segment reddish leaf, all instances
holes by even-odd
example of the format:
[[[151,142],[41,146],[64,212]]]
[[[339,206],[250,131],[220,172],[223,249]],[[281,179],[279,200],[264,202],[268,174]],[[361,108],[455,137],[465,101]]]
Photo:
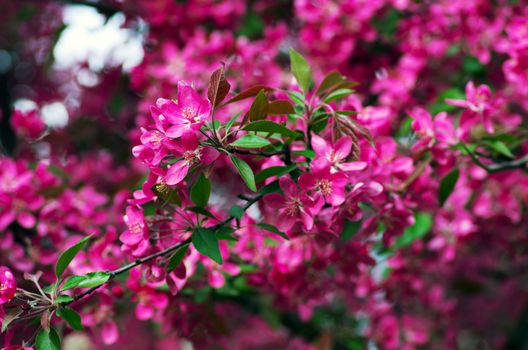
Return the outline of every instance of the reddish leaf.
[[[227,81],[225,77],[225,69],[226,68],[222,67],[213,72],[211,76],[208,89],[208,98],[212,104],[213,108],[217,107],[223,100],[227,95],[230,89],[230,85]]]
[[[332,88],[346,81],[346,78],[340,73],[336,71],[334,71],[325,76],[325,77],[319,86],[316,92],[317,95],[322,95]]]
[[[269,103],[268,111],[268,115],[276,115],[291,114],[295,113],[295,110],[293,106],[289,101],[285,100],[276,100]]]
[[[232,98],[230,99],[226,102],[223,104],[227,104],[239,101],[248,98],[255,96],[262,90],[266,91],[266,92],[274,90],[271,88],[266,86],[260,85],[256,85],[245,90],[236,95]]]

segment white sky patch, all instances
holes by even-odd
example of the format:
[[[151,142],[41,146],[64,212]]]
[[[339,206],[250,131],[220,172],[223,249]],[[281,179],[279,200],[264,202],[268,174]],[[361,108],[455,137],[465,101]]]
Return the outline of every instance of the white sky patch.
[[[41,112],[42,118],[44,122],[48,127],[53,128],[60,128],[66,126],[68,122],[69,116],[68,112],[64,104],[60,102],[54,102],[49,104],[45,105],[41,108]]]
[[[106,65],[114,66],[122,64],[125,72],[141,63],[144,54],[141,35],[131,29],[121,28],[125,21],[125,17],[122,13],[118,13],[113,16],[105,23],[106,18],[94,9],[87,6],[73,5],[65,7],[64,13],[64,22],[67,26],[61,35],[54,49],[55,64],[58,69],[68,68],[87,61],[91,70],[100,72]]]

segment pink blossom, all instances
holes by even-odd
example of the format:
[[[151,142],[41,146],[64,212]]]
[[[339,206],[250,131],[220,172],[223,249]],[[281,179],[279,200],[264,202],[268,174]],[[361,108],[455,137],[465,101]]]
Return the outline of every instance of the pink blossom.
[[[131,252],[135,256],[140,256],[145,254],[149,247],[148,236],[149,238],[149,230],[144,217],[143,210],[139,208],[131,206],[127,206],[126,213],[124,220],[128,227],[129,228],[120,235],[120,239]]]
[[[178,86],[177,102],[165,99],[158,99],[156,104],[160,110],[163,117],[165,117],[170,126],[166,131],[166,135],[171,138],[177,138],[188,132],[199,130],[209,115],[211,110],[210,102],[206,99],[201,97],[194,88],[184,83],[179,83]]]
[[[14,276],[10,269],[4,266],[0,266],[0,305],[4,304],[11,300],[15,295],[17,287],[17,284]]]
[[[332,173],[330,167],[326,167],[322,168],[312,167],[312,172],[303,174],[299,179],[299,186],[303,189],[307,191],[313,190],[315,193],[314,201],[319,202],[318,208],[321,208],[325,201],[333,206],[340,206],[345,200],[345,187],[348,182],[347,178],[344,174],[339,172],[335,173]]]
[[[198,164],[203,164],[208,165],[215,161],[219,157],[219,152],[213,148],[200,146],[197,137],[193,132],[183,134],[181,142],[174,146],[175,148],[182,157],[183,159],[177,161],[169,167],[163,181],[169,185],[175,185],[183,181],[191,167]]]
[[[332,172],[342,171],[347,172],[363,170],[368,165],[364,162],[346,162],[346,160],[350,154],[352,147],[352,139],[348,136],[344,136],[338,140],[334,146],[318,135],[312,135],[312,146],[315,152],[316,156],[315,160],[313,162],[315,168],[323,168],[328,165],[332,167]]]
[[[462,116],[461,124],[465,124],[465,122],[471,120],[475,115],[480,116],[482,122],[485,128],[488,133],[493,133],[492,115],[494,111],[494,107],[492,103],[491,91],[489,86],[483,84],[476,87],[471,80],[466,86],[466,100],[454,99],[446,99],[446,102],[452,105],[464,108],[466,109]]]
[[[280,187],[283,192],[283,195],[273,193],[266,196],[266,203],[272,208],[278,210],[280,215],[276,217],[277,226],[280,231],[288,231],[298,222],[302,222],[304,229],[309,230],[313,227],[313,219],[311,210],[314,206],[313,200],[300,188],[295,183],[294,181],[287,177],[281,177],[279,180]]]

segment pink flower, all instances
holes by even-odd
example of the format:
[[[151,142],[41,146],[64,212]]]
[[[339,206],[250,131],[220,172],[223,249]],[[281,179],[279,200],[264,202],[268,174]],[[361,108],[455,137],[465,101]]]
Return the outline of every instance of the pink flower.
[[[302,222],[305,229],[310,231],[313,226],[314,221],[312,216],[311,209],[314,205],[313,200],[301,189],[297,185],[294,181],[287,177],[280,178],[279,183],[284,195],[282,196],[276,193],[273,193],[266,196],[267,203],[271,208],[279,210],[279,215],[276,217],[278,229],[282,231],[288,231],[298,222]]]
[[[169,167],[163,181],[169,185],[175,185],[181,182],[186,176],[189,170],[193,165],[201,163],[207,165],[215,161],[219,157],[219,152],[213,148],[200,146],[196,134],[192,133],[185,133],[182,137],[181,143],[175,145],[176,150],[180,153],[183,159],[179,160]]]
[[[211,110],[210,102],[206,99],[201,97],[190,85],[180,82],[178,85],[178,93],[177,102],[166,99],[158,99],[157,106],[170,125],[166,132],[167,136],[173,138],[177,138],[190,131],[195,131],[200,129]]]
[[[301,175],[299,179],[299,186],[305,190],[314,190],[316,195],[315,199],[318,204],[317,207],[321,208],[325,201],[333,206],[340,206],[345,200],[345,187],[348,182],[347,177],[341,172],[332,173],[330,167],[318,168],[312,167],[312,172]]]
[[[40,137],[44,132],[46,130],[46,126],[40,117],[37,110],[32,110],[25,112],[15,110],[11,118],[11,123],[13,127],[21,136],[26,137],[30,139],[36,139]]]
[[[367,164],[364,162],[345,162],[351,151],[352,145],[352,139],[348,136],[341,137],[333,146],[324,139],[317,135],[313,135],[311,143],[316,155],[313,165],[319,168],[323,168],[330,164],[332,172],[342,171],[346,172],[355,171],[359,171],[365,169]]]
[[[10,269],[4,266],[0,266],[0,305],[4,304],[11,300],[15,295],[17,286],[15,278],[13,274]]]
[[[126,209],[126,215],[124,216],[124,220],[128,227],[128,229],[120,235],[120,240],[131,252],[135,256],[140,256],[144,254],[149,247],[149,239],[148,228],[143,214],[143,210],[129,205]]]
[[[482,84],[475,88],[475,84],[471,81],[466,84],[466,100],[454,99],[446,99],[446,103],[456,106],[461,107],[466,109],[461,118],[460,124],[463,125],[467,121],[471,120],[475,116],[479,115],[485,128],[488,133],[493,133],[494,130],[491,118],[491,114],[494,110],[491,99],[491,89],[486,85]]]

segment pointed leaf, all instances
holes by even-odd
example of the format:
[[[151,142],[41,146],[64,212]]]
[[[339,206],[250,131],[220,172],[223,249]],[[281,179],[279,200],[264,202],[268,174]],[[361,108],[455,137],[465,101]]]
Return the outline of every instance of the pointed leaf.
[[[274,226],[269,224],[264,223],[260,223],[255,226],[257,226],[265,230],[276,234],[287,240],[291,239],[283,232],[279,230]]]
[[[266,94],[262,89],[257,95],[250,108],[249,112],[248,112],[250,121],[254,121],[263,119],[267,116],[269,108],[269,103]]]
[[[232,98],[228,100],[228,101],[224,103],[227,104],[235,102],[249,98],[255,96],[262,90],[263,90],[267,92],[274,90],[272,88],[262,85],[256,85],[245,90],[236,95]]]
[[[211,183],[207,178],[202,172],[196,182],[192,187],[190,193],[191,199],[197,206],[204,207],[208,204],[209,199],[211,191]]]
[[[238,205],[235,205],[230,208],[229,213],[230,215],[239,220],[243,217],[244,213],[244,212],[243,208]]]
[[[325,103],[328,103],[333,101],[336,100],[342,99],[342,98],[351,94],[355,92],[354,91],[350,89],[344,88],[340,88],[342,89],[338,89],[330,93],[325,99]]]
[[[73,288],[78,287],[79,283],[86,279],[86,276],[82,276],[74,275],[70,277],[66,280],[66,281],[61,288],[61,291],[64,291]]]
[[[280,124],[271,121],[265,120],[259,120],[261,121],[256,121],[248,124],[243,127],[243,130],[250,131],[257,131],[262,132],[277,133],[289,137],[294,137],[298,135],[295,132]]]
[[[268,110],[268,115],[278,115],[291,114],[295,113],[295,110],[293,106],[289,101],[285,100],[274,100],[269,103]]]
[[[230,85],[227,81],[225,77],[225,69],[226,68],[222,67],[213,72],[211,76],[208,88],[208,98],[213,108],[217,107],[221,103],[228,93],[230,89]]]
[[[80,288],[90,288],[94,287],[99,286],[105,283],[109,280],[111,276],[110,273],[106,272],[90,272],[83,276],[87,277],[79,283],[78,286]]]
[[[271,144],[270,141],[262,137],[250,134],[246,134],[241,137],[233,142],[230,146],[241,148],[259,148],[267,146]]]
[[[346,79],[342,74],[336,71],[334,71],[325,76],[325,77],[321,83],[316,91],[317,96],[318,95],[322,95],[328,92],[327,90],[329,90],[333,88],[339,84],[344,82]]]
[[[305,93],[308,92],[312,80],[312,74],[311,69],[308,63],[303,56],[296,51],[292,47],[289,52],[290,54],[290,58],[291,70],[299,86]]]
[[[81,322],[81,318],[79,314],[77,312],[70,308],[64,307],[60,307],[62,308],[57,309],[56,313],[58,317],[62,318],[64,320],[70,325],[72,329],[79,331],[83,330],[84,328]]]
[[[189,245],[184,245],[175,252],[170,259],[166,269],[168,273],[174,271],[183,260],[189,248]]]
[[[280,177],[296,169],[297,169],[297,165],[293,164],[292,165],[286,166],[274,166],[266,168],[255,175],[255,180],[257,183],[263,181],[268,178],[274,176]]]
[[[252,170],[248,164],[244,161],[242,159],[235,157],[237,156],[229,155],[230,159],[238,171],[243,180],[246,184],[248,188],[254,192],[256,192],[256,185],[254,175]]]
[[[459,169],[455,168],[442,179],[440,184],[439,193],[439,202],[441,207],[443,206],[445,202],[451,194],[455,187],[459,176]]]
[[[210,229],[199,227],[194,230],[192,237],[192,242],[194,246],[200,253],[209,257],[218,264],[222,264],[222,258],[219,247],[218,241],[216,237],[214,232]]]
[[[61,350],[61,343],[60,338],[57,333],[52,327],[48,332],[44,330],[40,330],[36,337],[35,346],[36,350]]]
[[[62,253],[57,262],[55,272],[58,279],[63,273],[74,258],[78,253],[86,244],[90,239],[92,235],[85,237],[72,246]]]

